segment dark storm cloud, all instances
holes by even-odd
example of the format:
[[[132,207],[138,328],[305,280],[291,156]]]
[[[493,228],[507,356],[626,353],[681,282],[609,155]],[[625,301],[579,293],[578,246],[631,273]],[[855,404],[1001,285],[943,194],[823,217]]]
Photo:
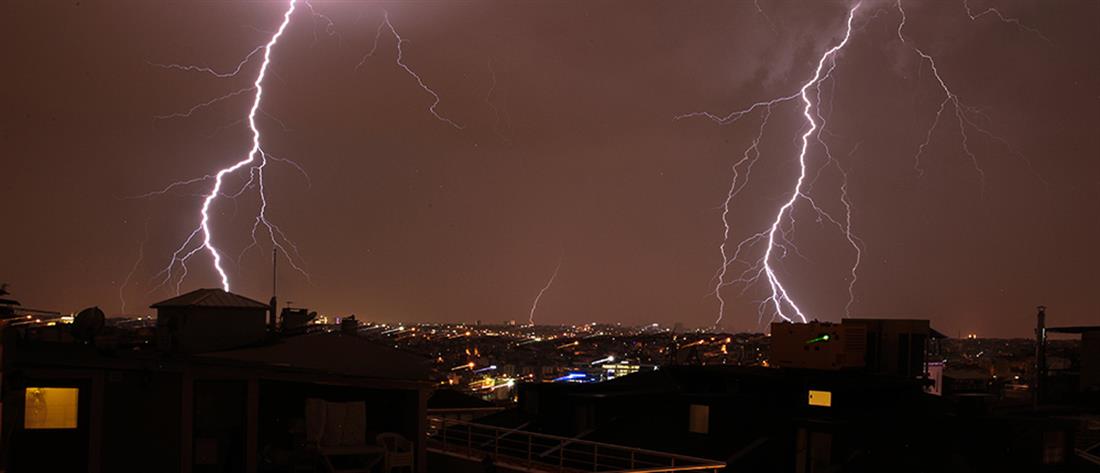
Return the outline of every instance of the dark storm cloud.
[[[292,167],[270,165],[271,215],[298,244],[313,283],[287,270],[279,275],[283,298],[326,311],[387,320],[522,320],[564,250],[561,272],[539,305],[539,322],[617,321],[709,324],[717,313],[710,280],[717,267],[721,204],[735,161],[756,131],[756,117],[729,126],[672,117],[696,110],[724,112],[795,91],[809,77],[817,57],[839,38],[848,2],[761,2],[732,2],[418,2],[391,4],[315,1],[316,10],[334,19],[335,36],[302,10],[277,48],[262,118],[267,151],[300,162],[310,173],[312,188]],[[915,174],[912,160],[943,96],[927,69],[896,37],[898,15],[891,2],[864,3],[851,44],[839,57],[830,90],[828,143],[849,173],[855,230],[866,243],[853,314],[928,317],[942,330],[1023,336],[1034,305],[1045,302],[1059,324],[1095,322],[1099,174],[1097,10],[1096,2],[970,2],[975,9],[995,6],[1046,34],[1051,43],[988,16],[971,21],[960,2],[912,2],[905,35],[931,55],[961,98],[987,118],[981,122],[1012,146],[973,133],[970,141],[988,178],[984,192],[949,120],[941,123],[925,156],[926,176]],[[218,79],[152,67],[149,62],[231,66],[266,37],[281,15],[282,2],[83,2],[7,2],[0,17],[5,54],[2,139],[5,219],[19,224],[2,235],[0,275],[25,304],[68,311],[95,304],[117,308],[119,287],[143,247],[144,259],[124,292],[132,309],[170,295],[149,282],[194,224],[202,185],[148,201],[124,199],[184,178],[200,176],[240,158],[250,143],[240,120],[249,98],[228,100],[185,119],[152,120],[246,85],[250,79]],[[843,314],[851,252],[839,234],[802,208],[793,237],[804,256],[791,255],[779,265],[785,282],[813,316],[833,321]],[[733,242],[764,228],[792,183],[800,114],[793,102],[774,112],[753,182],[731,208]],[[269,249],[251,250],[236,267],[236,254],[248,244],[254,196],[217,205],[217,240],[228,252],[236,290],[261,299],[269,292]],[[405,59],[441,97],[439,112],[466,126],[459,132],[426,111],[433,100],[394,64],[393,38],[383,35],[377,54],[355,70],[372,44],[383,6],[405,39]],[[758,329],[755,301],[765,294],[733,287],[726,321],[735,329]],[[839,175],[826,171],[813,192],[828,210],[839,213]],[[183,288],[217,285],[206,257],[198,257]],[[498,82],[489,105],[490,60]]]

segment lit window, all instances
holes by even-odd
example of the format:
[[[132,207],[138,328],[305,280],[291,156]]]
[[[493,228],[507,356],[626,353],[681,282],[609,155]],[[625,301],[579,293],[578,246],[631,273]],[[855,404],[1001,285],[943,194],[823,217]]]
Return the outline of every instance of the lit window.
[[[812,406],[831,407],[831,391],[826,391],[808,390],[808,404]]]
[[[79,394],[79,388],[29,387],[25,389],[25,402],[24,429],[72,429],[77,428],[77,409]]]
[[[709,405],[693,405],[690,405],[689,414],[689,431],[693,433],[707,434],[709,431]]]

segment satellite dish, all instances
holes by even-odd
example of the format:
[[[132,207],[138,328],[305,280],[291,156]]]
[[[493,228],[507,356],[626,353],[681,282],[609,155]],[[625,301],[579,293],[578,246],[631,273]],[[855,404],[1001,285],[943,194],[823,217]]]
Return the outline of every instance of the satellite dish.
[[[83,310],[78,313],[74,319],[71,329],[72,336],[76,339],[83,342],[91,342],[98,333],[101,332],[105,325],[105,315],[103,311],[97,307],[91,307]]]

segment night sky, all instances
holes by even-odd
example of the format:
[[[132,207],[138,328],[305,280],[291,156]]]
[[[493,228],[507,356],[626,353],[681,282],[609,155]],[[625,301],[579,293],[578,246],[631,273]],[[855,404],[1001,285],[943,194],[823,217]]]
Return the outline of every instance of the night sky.
[[[326,313],[389,321],[526,321],[532,301],[561,261],[559,274],[539,302],[538,323],[602,322],[712,324],[719,308],[712,292],[723,232],[721,209],[736,162],[759,130],[760,114],[724,126],[702,119],[674,119],[695,110],[722,114],[799,91],[824,51],[842,37],[849,3],[757,1],[437,1],[370,3],[316,1],[316,14],[301,5],[274,51],[259,122],[267,152],[299,163],[310,177],[279,161],[267,167],[268,216],[297,244],[309,281],[281,262],[279,298]],[[906,39],[935,58],[940,73],[967,108],[968,116],[999,139],[970,129],[968,143],[984,173],[985,181],[965,153],[950,105],[923,155],[923,177],[913,160],[944,96],[925,62],[897,38],[898,13],[891,2],[864,2],[830,80],[822,84],[823,139],[847,175],[853,231],[864,242],[851,316],[926,318],[949,335],[1026,336],[1037,304],[1047,304],[1051,325],[1100,323],[1100,53],[1100,1],[970,1],[974,14],[993,6],[1019,25],[989,14],[970,20],[961,0],[907,3]],[[241,159],[252,143],[243,119],[253,96],[247,92],[182,118],[154,119],[251,85],[261,61],[249,61],[235,79],[161,68],[153,63],[180,63],[231,69],[279,25],[285,2],[15,1],[0,6],[3,54],[0,147],[4,230],[0,232],[0,278],[26,306],[68,312],[96,304],[115,314],[144,314],[149,304],[174,295],[179,273],[163,288],[155,276],[198,222],[198,209],[212,182],[199,182],[150,199],[129,198],[214,171]],[[774,267],[809,317],[835,322],[844,316],[853,250],[835,226],[817,218],[803,200],[796,208],[790,239],[796,246]],[[807,129],[797,100],[774,107],[749,184],[730,204],[730,245],[767,228],[797,178],[798,137]],[[262,245],[243,255],[258,203],[255,190],[214,204],[214,239],[224,251],[234,291],[261,300],[270,297],[270,245]],[[756,312],[767,291],[764,283],[726,287],[726,330],[761,330],[772,315]],[[404,60],[439,96],[438,113],[464,126],[458,130],[428,113],[433,100],[396,62],[395,38],[384,32],[373,57],[355,68],[372,46],[384,8],[404,40]],[[808,194],[828,213],[843,218],[840,175],[832,166],[821,171]],[[191,258],[181,290],[219,286],[207,253]],[[807,159],[812,177],[825,165],[824,149],[813,140]],[[245,182],[242,172],[225,181],[235,191]]]

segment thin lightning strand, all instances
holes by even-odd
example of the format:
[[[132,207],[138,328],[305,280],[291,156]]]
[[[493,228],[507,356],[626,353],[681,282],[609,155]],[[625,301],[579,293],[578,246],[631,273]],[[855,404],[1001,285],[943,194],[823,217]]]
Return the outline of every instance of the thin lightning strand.
[[[803,195],[818,215],[818,221],[826,220],[836,226],[854,252],[852,264],[849,270],[849,277],[847,290],[848,298],[845,308],[845,316],[851,317],[851,309],[855,302],[855,286],[858,281],[858,273],[863,257],[864,241],[853,233],[853,213],[852,204],[848,193],[849,173],[832,154],[829,145],[822,139],[822,134],[827,133],[827,119],[822,114],[820,85],[824,80],[832,78],[830,87],[835,89],[836,79],[831,77],[836,65],[835,55],[830,62],[830,67],[825,76],[818,84],[817,104],[815,111],[820,123],[820,131],[816,137],[823,150],[827,165],[820,167],[815,182],[825,169],[830,166],[836,170],[840,177],[839,200],[844,210],[844,219],[842,223],[820,208],[808,195]],[[858,150],[862,142],[858,142],[848,154],[850,160]],[[835,97],[835,93],[831,91],[829,97],[830,102],[829,113],[831,115],[833,108],[832,102]],[[881,11],[876,11],[876,17]]]
[[[963,5],[970,20],[975,21],[984,16],[989,15],[993,15],[1003,23],[1014,25],[1019,29],[1033,34],[1049,44],[1054,44],[1051,40],[1041,32],[1036,29],[1023,24],[1018,19],[1006,16],[998,9],[991,7],[977,13],[972,10],[967,0],[963,0]]]
[[[845,210],[844,231],[845,238],[855,251],[855,259],[850,269],[850,277],[848,287],[848,300],[845,306],[845,316],[851,317],[851,309],[855,302],[855,286],[858,280],[858,270],[862,260],[862,256],[863,242],[852,233],[852,205],[849,198],[848,189],[849,173],[840,165],[839,161],[833,160],[832,162],[842,177],[842,182],[840,188],[841,193],[840,198]],[[849,154],[849,158],[855,155],[859,148],[861,143],[857,143],[853,148]]]
[[[911,49],[924,60],[928,63],[935,79],[944,93],[944,97],[939,106],[932,123],[925,134],[925,140],[919,145],[918,150],[914,158],[914,168],[919,176],[923,176],[925,172],[922,165],[921,158],[930,144],[934,132],[937,127],[946,108],[950,104],[957,120],[962,149],[972,163],[979,177],[980,183],[984,193],[986,178],[985,173],[976,156],[969,147],[969,137],[966,131],[966,124],[974,125],[966,116],[964,108],[957,95],[950,89],[940,73],[934,58],[915,45],[910,45]],[[901,17],[897,30],[897,35],[903,44],[909,44],[904,35],[903,30],[907,19],[901,0],[897,0],[896,5]]]
[[[228,78],[235,77],[250,60],[261,51],[264,50],[264,46],[258,46],[252,50],[237,64],[235,68],[228,72],[220,72],[211,67],[204,66],[173,64],[167,64],[148,62],[149,65],[165,69],[171,69],[192,72],[200,72],[208,74],[218,78]]]
[[[727,244],[731,228],[728,218],[732,202],[748,183],[748,178],[754,165],[760,156],[759,146],[771,113],[771,106],[770,104],[762,115],[758,132],[741,158],[731,166],[733,173],[728,192],[722,206],[721,218],[723,225],[723,237],[719,248],[722,262],[715,278],[714,295],[719,303],[718,318],[715,323],[716,327],[720,323],[724,315],[726,302],[721,293],[722,287],[727,284],[726,278],[729,264],[739,258],[743,245],[738,245],[737,251],[731,256],[727,254]],[[744,179],[739,182],[742,166],[744,166]]]
[[[534,317],[536,311],[540,300],[552,285],[558,274],[561,267],[564,256],[564,254],[559,257],[557,264],[550,278],[538,293],[532,304],[529,315],[529,325],[533,326],[535,324]]]
[[[180,112],[176,112],[169,114],[156,115],[154,118],[161,120],[176,118],[186,118],[190,117],[197,112],[218,103],[241,95],[254,90],[254,87],[246,87],[209,100],[195,105],[184,111]]]
[[[921,158],[931,143],[932,138],[948,105],[950,105],[957,122],[961,148],[971,162],[978,176],[984,194],[986,174],[969,145],[970,138],[967,132],[967,127],[1002,145],[1013,155],[1023,160],[1031,171],[1040,182],[1047,184],[1046,180],[1036,172],[1031,160],[1016,150],[1003,138],[995,134],[971,118],[971,114],[988,119],[978,110],[963,103],[957,94],[953,92],[939,71],[935,58],[907,40],[903,32],[907,19],[901,0],[897,0],[896,5],[900,18],[897,29],[897,36],[902,43],[909,46],[924,61],[928,63],[933,74],[944,95],[933,120],[926,132],[924,141],[919,145],[914,160],[914,168],[920,177],[925,174]],[[1016,24],[1025,30],[1035,33],[1043,39],[1049,41],[1040,32],[1024,26],[1013,19],[1004,17],[1000,12],[992,8],[976,15],[974,15],[964,0],[967,12],[972,20],[989,13],[993,12],[1004,21]]]
[[[138,251],[138,256],[119,287],[120,311],[121,314],[125,314],[127,302],[125,296],[125,290],[144,258],[144,247],[148,237],[148,220],[146,220],[144,227],[144,237],[139,244]]]
[[[761,6],[758,0],[752,0],[757,13],[763,17],[773,32],[773,33],[778,34],[778,31],[774,23]]]
[[[497,75],[493,67],[492,58],[487,59],[487,67],[490,73],[491,79],[491,84],[484,101],[490,108],[493,113],[494,119],[492,128],[495,134],[506,144],[510,144],[510,140],[503,134],[501,128],[502,114],[500,109],[493,101],[498,84]]]
[[[375,41],[373,46],[367,54],[363,56],[356,69],[363,67],[369,58],[373,56],[377,50],[379,40],[384,29],[388,29],[396,40],[396,49],[397,53],[395,61],[397,65],[416,81],[420,88],[433,97],[433,102],[428,109],[435,118],[460,130],[465,128],[456,122],[440,114],[437,110],[437,108],[441,101],[440,95],[431,88],[425,83],[421,76],[417,73],[404,62],[404,52],[402,46],[406,41],[397,31],[390,21],[387,11],[383,10],[383,19],[376,30]]]

